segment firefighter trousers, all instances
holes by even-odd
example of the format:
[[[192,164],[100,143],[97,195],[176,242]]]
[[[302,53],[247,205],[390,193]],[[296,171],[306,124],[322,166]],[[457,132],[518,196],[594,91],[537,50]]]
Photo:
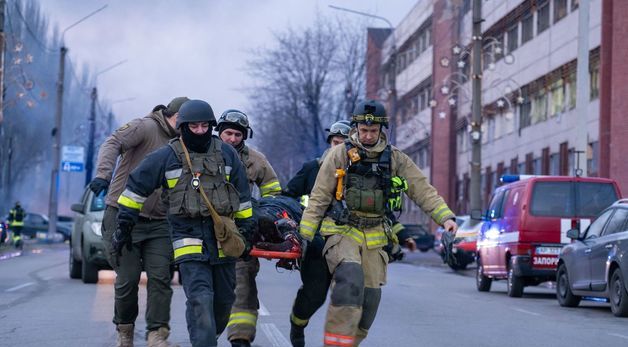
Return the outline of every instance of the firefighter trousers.
[[[308,245],[304,259],[301,264],[300,273],[302,284],[298,291],[294,302],[290,319],[295,325],[304,327],[308,324],[309,320],[314,314],[325,302],[329,286],[331,282],[331,278],[325,258],[323,256],[323,249],[325,242],[322,236],[317,233],[312,242]]]
[[[148,279],[147,284],[147,301],[145,319],[147,324],[146,331],[156,330],[163,326],[169,328],[171,299],[173,292],[171,287],[173,251],[170,238],[164,236],[152,237],[148,235],[167,235],[169,226],[167,220],[148,220],[140,219],[133,229],[133,248],[129,252],[125,247],[118,263],[111,254],[111,238],[116,228],[117,208],[107,207],[103,220],[103,240],[106,253],[110,264],[116,272],[116,278],[114,286],[115,294],[114,313],[113,324],[134,324],[138,314],[138,294],[141,272],[145,271]],[[143,235],[147,237],[140,237],[140,241],[136,241],[136,235]]]
[[[388,256],[382,248],[368,249],[364,240],[360,244],[349,236],[337,234],[331,236],[327,239],[323,253],[332,276],[330,302],[326,318],[324,340],[324,346],[358,346],[366,336],[375,318],[381,297],[381,286],[385,285],[386,279],[386,269],[388,262]]]
[[[228,326],[228,338],[230,341],[238,339],[246,340],[252,342],[255,337],[259,306],[258,293],[256,282],[256,277],[259,271],[260,264],[258,258],[250,257],[248,260],[240,259],[236,262],[236,280],[235,295],[236,299],[230,314]]]

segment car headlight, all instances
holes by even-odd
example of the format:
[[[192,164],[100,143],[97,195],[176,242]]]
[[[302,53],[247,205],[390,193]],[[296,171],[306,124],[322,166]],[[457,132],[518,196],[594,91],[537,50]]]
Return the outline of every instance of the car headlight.
[[[92,222],[91,225],[91,229],[93,233],[97,235],[102,237],[102,232],[101,227],[102,229],[102,223],[100,222]]]

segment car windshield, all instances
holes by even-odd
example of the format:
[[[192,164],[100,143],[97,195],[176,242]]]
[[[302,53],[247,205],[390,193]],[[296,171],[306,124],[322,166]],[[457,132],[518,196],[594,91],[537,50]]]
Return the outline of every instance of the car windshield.
[[[582,182],[537,182],[534,186],[531,207],[531,214],[537,216],[568,217],[593,217],[612,204],[617,198],[616,192],[612,184],[608,183]]]
[[[103,190],[98,196],[94,196],[91,202],[90,211],[95,212],[99,211],[103,211],[105,208],[105,199],[107,192]]]

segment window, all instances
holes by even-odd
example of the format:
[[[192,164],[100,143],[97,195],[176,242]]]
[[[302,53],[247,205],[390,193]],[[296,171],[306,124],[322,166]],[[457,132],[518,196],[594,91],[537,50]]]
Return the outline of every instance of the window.
[[[522,163],[518,163],[517,168],[518,175],[519,174],[526,174],[526,166],[525,162],[520,162]]]
[[[536,175],[541,175],[542,173],[542,158],[540,157],[536,158],[535,158],[533,162],[533,174]]]
[[[615,212],[608,223],[604,229],[602,236],[604,236],[624,231],[624,226],[628,218],[628,209],[622,208],[616,208]]]
[[[501,214],[503,205],[504,191],[498,191],[493,197],[489,206],[487,213],[487,218],[490,219],[495,219],[501,217]]]
[[[598,169],[599,151],[599,142],[597,141],[595,142],[589,143],[588,149],[587,152],[587,158],[588,172],[591,173],[597,173]]]
[[[563,80],[561,79],[552,84],[550,88],[551,94],[550,117],[555,116],[563,112],[564,108],[564,102],[565,96],[563,85]]]
[[[571,182],[537,182],[534,185],[530,210],[532,215],[538,216],[570,217],[574,215],[574,201]]]
[[[533,38],[533,17],[532,13],[528,12],[529,13],[525,14],[522,20],[522,44],[523,44],[529,41]]]
[[[107,194],[107,190],[103,190],[98,196],[93,197],[91,202],[90,211],[103,211],[105,208],[105,198]]]
[[[508,49],[508,53],[511,53],[518,48],[518,35],[519,33],[518,28],[518,24],[515,24],[515,25],[508,29],[507,36],[508,41],[507,44]]]
[[[559,175],[560,171],[560,158],[558,153],[555,153],[550,155],[550,161],[549,174],[552,175]]]
[[[576,77],[576,73],[575,71],[571,73],[570,72],[566,85],[566,97],[568,97],[567,106],[568,104],[569,109],[574,109],[576,106],[577,88]]]
[[[523,86],[522,90],[522,94],[523,102],[519,106],[520,128],[524,128],[531,125],[531,103],[530,99],[528,95],[528,88]]]
[[[533,97],[532,102],[530,115],[531,119],[530,118],[531,124],[536,124],[546,120],[547,118],[547,95],[544,90],[540,90],[537,95]]]
[[[610,209],[609,210],[605,212],[600,216],[591,224],[587,230],[586,239],[596,238],[596,237],[600,236],[601,233],[604,226],[608,220],[614,210]]]
[[[503,50],[504,52],[504,33],[501,33],[495,36],[496,41],[493,49],[494,53],[495,62],[499,61],[504,55]]]
[[[592,68],[590,72],[590,96],[591,100],[597,99],[599,96],[599,65],[597,65]]]
[[[581,182],[577,184],[577,215],[581,217],[595,217],[604,209],[613,204],[618,198],[613,185],[608,183]]]
[[[554,23],[556,23],[567,15],[567,0],[554,0]]]
[[[487,142],[492,142],[495,138],[495,130],[496,126],[495,117],[491,117],[488,120]]]
[[[572,1],[571,6],[571,11],[575,11],[579,6],[579,0],[570,0]]]
[[[544,31],[549,27],[550,21],[550,14],[549,1],[545,1],[544,3],[540,3],[538,6],[537,15],[537,35]]]

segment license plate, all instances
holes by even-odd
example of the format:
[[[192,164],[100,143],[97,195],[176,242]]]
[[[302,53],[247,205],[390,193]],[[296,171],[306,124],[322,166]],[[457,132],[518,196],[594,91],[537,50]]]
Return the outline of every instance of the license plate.
[[[539,255],[559,255],[561,250],[561,248],[559,247],[537,247],[535,253]]]

